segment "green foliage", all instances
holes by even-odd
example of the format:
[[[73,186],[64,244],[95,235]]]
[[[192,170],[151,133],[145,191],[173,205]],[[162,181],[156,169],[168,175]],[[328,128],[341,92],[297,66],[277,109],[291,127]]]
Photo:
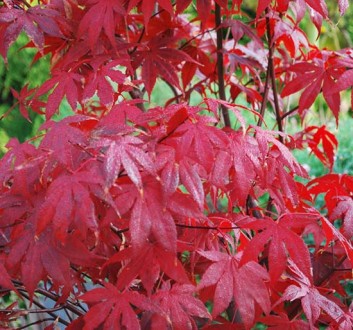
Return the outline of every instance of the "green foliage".
[[[49,77],[49,59],[46,57],[40,59],[42,60],[32,63],[36,50],[31,48],[25,48],[28,43],[28,39],[23,33],[9,50],[8,62],[6,65],[2,59],[0,59],[0,116],[4,116],[0,122],[0,156],[4,153],[6,144],[10,138],[16,138],[21,142],[35,135],[40,125],[43,121],[40,115],[36,114],[31,111],[29,113],[32,123],[28,122],[20,113],[17,106],[10,110],[16,101],[11,92],[11,88],[20,91],[26,83],[31,87],[36,87],[43,83]]]

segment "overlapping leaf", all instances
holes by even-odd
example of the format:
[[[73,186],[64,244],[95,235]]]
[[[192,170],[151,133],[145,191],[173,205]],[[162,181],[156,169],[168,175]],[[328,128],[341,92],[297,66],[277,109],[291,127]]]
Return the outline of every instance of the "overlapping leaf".
[[[166,282],[161,289],[156,294],[152,296],[152,301],[159,306],[160,311],[147,317],[146,320],[155,328],[166,328],[171,325],[175,330],[192,329],[197,329],[197,324],[194,319],[194,317],[205,319],[210,319],[211,317],[203,303],[192,295],[195,291],[195,286],[183,284],[184,285],[177,284],[171,285],[170,282]]]
[[[68,102],[73,110],[75,110],[80,99],[81,88],[80,83],[81,76],[74,72],[58,71],[52,78],[44,83],[37,91],[36,95],[39,96],[46,94],[48,91],[52,90],[52,91],[48,98],[46,106],[46,118],[50,119],[58,109],[65,95]]]
[[[141,329],[140,324],[136,316],[133,306],[139,307],[144,310],[149,309],[150,305],[144,296],[136,292],[128,291],[120,292],[116,287],[109,283],[105,283],[103,288],[96,288],[80,296],[80,299],[87,303],[94,305],[84,317],[85,324],[83,329],[88,330],[94,330],[99,326],[103,326],[103,329],[119,329],[123,328],[130,329]]]
[[[288,286],[280,300],[287,300],[292,301],[298,299],[300,299],[305,314],[309,322],[310,327],[313,328],[323,310],[333,322],[331,324],[339,325],[340,329],[350,329],[353,325],[351,316],[347,314],[332,300],[324,296],[318,289],[311,285],[311,281],[299,270],[297,265],[293,263],[290,263],[290,268],[296,275],[296,284]]]
[[[137,137],[131,136],[118,136],[114,139],[104,138],[98,140],[93,144],[97,147],[105,147],[105,152],[104,167],[106,174],[106,183],[110,187],[123,169],[132,181],[137,187],[142,188],[142,183],[140,169],[141,168],[152,174],[155,174],[155,166],[151,157],[144,149],[144,144],[142,140]]]
[[[286,84],[281,94],[283,98],[304,89],[299,100],[299,112],[302,113],[311,107],[321,90],[328,105],[336,118],[337,122],[340,108],[340,97],[338,92],[333,89],[335,85],[335,81],[339,76],[339,71],[335,65],[334,59],[329,59],[319,60],[315,63],[305,62],[293,64],[288,70],[295,73],[296,77]],[[325,53],[324,56],[328,56]]]
[[[198,287],[200,289],[210,286],[216,285],[212,315],[216,316],[224,311],[228,306],[233,298],[234,299],[243,321],[246,327],[251,326],[254,322],[256,316],[256,305],[260,306],[263,311],[267,314],[271,311],[271,306],[268,289],[266,283],[270,279],[265,269],[255,262],[251,261],[240,266],[236,257],[215,251],[199,251],[199,254],[213,262],[203,275]]]
[[[42,49],[44,45],[44,32],[49,35],[58,37],[62,35],[56,20],[61,18],[60,17],[59,13],[55,10],[39,6],[35,6],[26,10],[2,7],[0,10],[0,23],[4,24],[2,32],[0,36],[0,40],[3,45],[1,48],[1,54],[5,59],[7,56],[7,52],[9,47],[17,38],[23,30],[38,48]]]
[[[109,40],[113,47],[116,47],[116,43],[115,34],[116,26],[123,18],[126,11],[124,7],[124,1],[119,0],[114,2],[107,0],[100,1],[96,0],[89,0],[86,4],[91,5],[83,17],[79,24],[78,33],[78,37],[83,37],[87,32],[88,36],[88,42],[92,50],[96,45],[97,41],[103,31]]]
[[[241,265],[243,265],[250,261],[257,261],[260,254],[266,250],[268,245],[268,258],[269,272],[272,281],[277,281],[287,267],[287,261],[289,256],[296,264],[298,264],[302,272],[310,279],[311,277],[311,263],[308,249],[301,237],[290,229],[294,225],[290,216],[290,215],[282,217],[276,222],[268,218],[257,220],[247,225],[247,227],[258,231],[257,235],[249,242],[244,251],[241,261]]]

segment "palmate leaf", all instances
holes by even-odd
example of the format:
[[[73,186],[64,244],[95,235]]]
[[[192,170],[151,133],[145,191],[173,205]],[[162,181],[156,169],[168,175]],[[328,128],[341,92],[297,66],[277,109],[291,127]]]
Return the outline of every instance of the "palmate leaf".
[[[181,161],[179,165],[179,170],[181,181],[185,186],[190,193],[201,209],[203,208],[204,200],[204,190],[203,188],[201,179],[194,166],[191,164],[186,160],[185,161]]]
[[[156,3],[152,1],[146,0],[129,0],[128,3],[128,10],[130,10],[136,6],[139,5],[141,6],[141,9],[144,14],[144,22],[146,26],[147,26],[150,19],[155,8]],[[172,15],[173,13],[173,7],[170,1],[168,0],[157,0],[159,6],[170,14]]]
[[[322,18],[327,18],[328,12],[327,6],[324,0],[317,0],[319,1],[311,0],[298,0],[299,9],[297,7],[298,15],[300,21],[304,15],[304,13],[306,8],[305,3],[311,11],[316,14],[311,13],[312,16],[318,15]],[[257,17],[260,17],[263,13],[271,4],[271,0],[258,1],[257,13]],[[280,12],[284,12],[288,10],[290,1],[288,0],[284,0],[276,3],[276,9]],[[341,3],[339,8],[341,13],[345,9],[345,4]],[[313,19],[313,17],[310,18]]]
[[[132,243],[135,248],[142,249],[148,241],[158,242],[160,247],[174,254],[176,253],[176,243],[177,235],[174,220],[170,213],[167,209],[168,205],[167,199],[165,199],[162,193],[163,191],[159,182],[153,182],[151,179],[151,182],[145,184],[143,196],[140,194],[136,196],[136,200],[132,209],[130,225]]]
[[[4,7],[0,8],[0,24],[3,24],[2,30],[0,36],[0,41],[3,45],[0,49],[2,57],[6,59],[9,46],[14,42],[23,30],[28,36],[39,49],[43,49],[44,43],[44,32],[45,34],[57,37],[64,37],[60,30],[57,20],[62,20],[60,14],[55,10],[40,6],[33,6],[27,10],[8,8]]]
[[[88,43],[91,49],[94,50],[98,39],[103,31],[105,36],[106,35],[113,47],[117,47],[115,36],[115,32],[116,26],[123,18],[126,12],[124,6],[124,1],[120,0],[114,2],[107,0],[90,0],[85,2],[90,6],[89,8],[81,20],[79,24],[78,33],[78,37],[82,37],[88,33]]]
[[[271,329],[276,330],[309,330],[310,328],[309,324],[302,320],[295,319],[291,320],[289,319],[287,314],[283,313],[278,314],[280,315],[271,315],[261,318],[261,322],[271,326]]]
[[[72,109],[75,110],[80,99],[81,90],[80,81],[81,77],[78,73],[62,71],[57,71],[52,78],[47,81],[37,90],[36,95],[39,96],[46,94],[48,91],[52,90],[52,91],[48,98],[46,106],[46,118],[49,119],[53,116],[58,109],[62,100],[66,96],[68,102]]]
[[[88,330],[93,330],[100,326],[104,329],[140,329],[140,324],[134,310],[133,305],[143,310],[151,310],[151,305],[146,298],[146,297],[136,292],[125,290],[124,292],[120,292],[115,286],[109,283],[104,283],[104,287],[94,289],[78,297],[83,301],[93,306],[83,318],[85,324],[83,329]]]
[[[338,142],[334,134],[327,130],[325,125],[320,127],[316,126],[311,126],[307,127],[302,131],[294,135],[294,139],[297,146],[301,149],[306,142],[311,150],[320,161],[332,171],[333,166],[335,158],[334,157],[338,146]]]
[[[27,290],[32,297],[35,290],[39,282],[49,276],[52,282],[55,287],[62,287],[62,299],[65,300],[71,292],[73,283],[71,276],[71,264],[77,264],[91,267],[96,266],[100,259],[90,252],[78,238],[75,234],[69,234],[64,244],[58,242],[49,229],[37,236],[31,223],[35,220],[33,216],[27,220],[27,226],[18,227],[12,234],[12,239],[11,250],[6,265],[10,272],[14,272],[13,276],[17,277],[20,270],[22,280]]]
[[[189,216],[190,215],[201,214],[194,202],[186,197],[182,199],[183,194],[174,193],[172,196],[165,195],[162,187],[160,181],[151,176],[144,176],[144,186],[142,191],[137,188],[129,179],[125,180],[119,179],[117,187],[118,191],[115,200],[117,211],[121,217],[128,217],[129,221],[129,229],[132,246],[136,251],[143,250],[148,242],[157,243],[160,248],[175,255],[176,251],[177,235],[176,226],[174,220],[175,215]],[[181,205],[185,202],[192,205]]]
[[[199,117],[196,122],[188,121],[179,126],[175,132],[176,140],[170,140],[171,144],[177,143],[176,148],[176,156],[177,160],[186,156],[202,166],[208,171],[213,167],[213,163],[217,149],[225,150],[230,142],[226,133],[212,126],[213,119],[209,117]]]
[[[228,306],[233,298],[234,299],[245,326],[249,327],[254,323],[254,319],[258,316],[256,310],[258,310],[255,305],[258,305],[267,315],[271,311],[271,305],[269,295],[269,291],[265,282],[269,281],[269,277],[265,269],[255,262],[251,261],[240,266],[236,256],[231,256],[227,254],[216,251],[198,251],[199,254],[213,262],[203,275],[201,281],[198,286],[198,290],[211,286],[216,285],[214,297],[214,304],[212,314],[214,317],[223,312]]]
[[[261,253],[263,253],[268,245],[268,255],[269,273],[272,281],[275,283],[285,270],[287,266],[288,255],[300,268],[307,278],[311,279],[311,265],[309,252],[307,246],[300,236],[291,230],[292,227],[298,225],[293,219],[289,213],[279,218],[276,222],[269,218],[255,220],[245,225],[246,228],[252,229],[258,231],[257,235],[248,243],[242,256],[240,264],[243,265],[250,261],[256,261]],[[310,221],[317,221],[317,215],[303,215],[303,219],[308,216]]]
[[[189,284],[189,280],[181,263],[177,258],[176,254],[167,250],[158,244],[145,243],[140,249],[131,248],[125,249],[115,254],[105,265],[117,264],[119,262],[126,261],[126,263],[118,277],[117,282],[117,287],[123,290],[125,288],[130,286],[135,279],[140,279],[143,285],[150,295],[157,280],[160,278],[162,272],[171,279],[179,283]]]
[[[175,67],[176,65],[186,61],[186,62],[197,63],[194,59],[189,56],[186,52],[171,47],[173,44],[175,39],[172,34],[171,30],[166,30],[155,36],[144,45],[145,51],[144,49],[137,51],[133,58],[135,65],[142,65],[142,78],[145,84],[146,90],[150,96],[158,76],[162,77],[167,82],[181,90],[178,76]]]
[[[4,0],[0,14],[0,54],[5,55],[9,46],[20,33],[28,34],[30,41],[26,47],[36,48],[35,62],[47,55],[51,65],[51,77],[40,88],[11,86],[25,117],[32,118],[27,109],[46,114],[43,136],[21,144],[13,140],[7,145],[10,150],[0,162],[0,272],[1,293],[6,294],[13,284],[35,301],[43,296],[32,294],[40,291],[56,306],[41,312],[61,315],[49,328],[65,322],[60,309],[69,310],[67,329],[253,329],[259,322],[276,329],[306,329],[325,324],[332,328],[352,328],[352,312],[343,299],[349,298],[344,289],[346,281],[351,279],[353,252],[351,241],[353,180],[351,176],[329,174],[305,185],[296,181],[308,175],[285,145],[290,138],[286,134],[287,116],[295,114],[298,102],[299,113],[303,115],[322,91],[324,100],[337,118],[340,110],[340,91],[352,86],[352,52],[320,50],[310,43],[298,24],[308,15],[318,29],[327,17],[327,0],[256,1],[248,8],[245,1],[205,0],[57,0],[35,1]],[[323,127],[302,127],[293,147],[308,145],[325,164],[332,168],[337,140]],[[168,100],[163,95],[151,95],[157,78],[164,79],[174,95]],[[60,121],[51,120],[65,97],[75,114]],[[314,210],[314,197],[324,192],[328,220]],[[273,108],[279,132],[271,131],[264,122]],[[232,125],[225,125],[221,117],[224,110],[230,111]],[[10,320],[7,311],[0,311],[1,326],[5,327]],[[241,114],[246,110],[255,115],[256,127],[249,126],[250,118]],[[348,6],[347,0],[337,0],[338,8],[342,14]],[[217,100],[224,89],[234,102]],[[156,107],[150,102],[155,96],[159,105],[164,101],[169,105]],[[310,245],[305,237],[312,233],[316,244]],[[202,105],[191,106],[199,96],[203,99]],[[342,219],[342,228],[338,229],[332,223]],[[73,300],[81,295],[84,306]],[[301,92],[298,98],[286,97]],[[243,105],[233,104],[238,97]]]
[[[296,74],[295,78],[287,83],[282,91],[281,96],[285,97],[303,89],[299,101],[299,112],[302,113],[311,107],[320,92],[322,91],[324,97],[335,117],[337,122],[340,109],[340,98],[339,91],[346,88],[341,82],[345,78],[341,78],[344,74],[340,78],[342,65],[338,58],[333,54],[322,52],[322,59],[316,59],[314,63],[307,62],[296,63],[289,68],[289,71],[293,72]],[[339,82],[335,83],[336,78],[339,78]]]
[[[194,317],[205,319],[210,319],[211,316],[202,302],[193,296],[196,288],[189,284],[177,284],[171,285],[170,281],[166,281],[158,292],[151,297],[153,303],[160,308],[156,312],[151,314],[149,313],[144,315],[142,321],[151,324],[154,329],[164,329],[170,327],[177,330],[190,329],[197,329],[197,325],[194,319]]]
[[[353,236],[353,201],[351,197],[345,196],[338,196],[337,199],[337,206],[335,207],[330,215],[330,220],[334,220],[340,218],[343,220],[343,231],[345,235],[349,238]]]
[[[346,174],[337,174],[331,173],[315,179],[308,183],[309,192],[316,197],[323,192],[325,194],[324,198],[326,203],[326,207],[329,215],[333,212],[337,205],[337,204],[342,197],[351,197],[351,193],[353,190],[353,176]]]
[[[88,143],[88,139],[89,135],[85,127],[93,127],[97,124],[97,120],[94,118],[86,116],[70,116],[59,122],[49,121],[45,122],[40,128],[48,131],[41,142],[40,146],[41,150],[46,150],[48,153],[47,166],[44,171],[42,179],[47,180],[46,173],[52,171],[54,167],[61,166],[67,169],[75,170],[80,166],[82,161],[88,155],[82,155],[82,149],[78,146],[86,146]]]
[[[45,201],[39,211],[37,217],[37,227],[36,231],[38,235],[49,226],[52,226],[54,232],[56,237],[59,241],[65,242],[66,236],[70,228],[76,227],[80,229],[82,234],[89,230],[96,231],[98,227],[94,204],[91,197],[89,187],[84,183],[90,172],[84,172],[80,175],[73,176],[67,175],[61,175],[52,182],[47,192]],[[83,207],[86,211],[84,214],[81,211]]]
[[[335,324],[337,326],[341,329],[348,329],[352,328],[353,324],[351,315],[349,313],[345,313],[335,302],[322,294],[317,288],[312,285],[310,280],[303,274],[294,262],[289,262],[289,268],[294,274],[293,278],[296,283],[288,286],[280,300],[277,303],[281,301],[293,301],[297,299],[300,299],[305,314],[309,322],[310,328],[314,328],[314,325],[319,318],[321,313],[325,312],[332,321],[331,325]]]
[[[114,138],[104,138],[98,139],[92,144],[96,147],[103,147],[106,149],[105,154],[104,167],[106,174],[106,183],[109,188],[118,176],[120,171],[124,169],[131,180],[138,188],[142,189],[142,183],[140,169],[141,168],[152,174],[156,174],[155,166],[151,157],[144,149],[144,142],[137,137],[131,136],[118,136]]]
[[[93,73],[87,77],[87,82],[84,87],[83,95],[82,96],[84,102],[92,98],[96,93],[99,98],[101,103],[109,108],[111,107],[114,101],[114,95],[115,91],[112,85],[109,81],[108,78],[115,83],[120,85],[124,83],[127,77],[119,70],[116,67],[121,64],[119,61],[111,61],[111,62],[97,66],[99,67],[94,69]],[[96,61],[99,63],[100,61]]]
[[[16,290],[11,280],[11,278],[7,271],[7,270],[1,259],[0,264],[0,269],[2,276],[1,274],[0,283],[1,287],[8,289]]]

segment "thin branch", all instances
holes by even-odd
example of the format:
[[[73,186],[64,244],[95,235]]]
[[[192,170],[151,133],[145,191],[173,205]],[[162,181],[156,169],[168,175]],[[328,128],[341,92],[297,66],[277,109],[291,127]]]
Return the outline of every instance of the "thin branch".
[[[47,312],[47,314],[48,314],[54,318],[58,320],[58,322],[59,322],[67,326],[70,324],[65,320],[61,318],[53,312]],[[29,296],[25,290],[21,289],[18,290],[21,291],[21,295],[30,301],[31,301],[30,297]],[[32,302],[38,307],[42,309],[45,309],[45,306],[44,306],[38,302],[33,299]]]
[[[41,288],[38,288],[34,291],[56,302],[60,297],[57,295],[53,293]],[[69,301],[65,301],[67,302],[63,305],[63,308],[65,308],[79,316],[83,315],[84,313],[75,306],[75,304]],[[16,280],[11,281],[14,283],[16,287],[26,299],[30,299],[25,288],[23,286],[21,282]],[[45,308],[45,307],[41,305],[36,305],[41,308]]]
[[[30,323],[25,325],[18,328],[16,329],[20,330],[23,329],[27,329],[32,326],[38,324],[48,321],[54,321],[57,319],[51,318],[43,318],[45,319],[41,319]]]
[[[288,116],[292,114],[298,110],[299,108],[299,106],[294,107],[293,109],[291,109],[285,113],[280,117],[282,122],[287,116]]]
[[[20,313],[25,312],[29,314],[32,313],[37,314],[41,313],[45,313],[54,312],[65,308],[65,306],[61,305],[62,306],[53,307],[53,308],[27,309],[0,309],[0,313]]]
[[[213,29],[208,29],[201,32],[195,36],[188,40],[182,45],[179,47],[179,51],[180,50],[184,48],[190,43],[194,40],[198,38],[198,37],[210,32],[214,31],[217,28],[211,28]]]
[[[269,47],[269,54],[268,69],[270,73],[271,78],[272,92],[273,92],[274,104],[278,129],[281,132],[283,132],[282,120],[281,119],[280,109],[277,91],[275,72],[274,67],[273,58],[274,44],[272,40],[272,36],[269,17],[267,15],[266,17],[266,21],[267,35]],[[279,139],[283,144],[283,138],[280,134]],[[266,10],[266,13],[268,13],[268,10]]]
[[[118,229],[113,226],[110,226],[111,231],[115,234],[119,236],[119,238],[121,238],[120,235],[121,234],[125,232],[129,231],[129,228]]]
[[[220,227],[214,226],[216,227],[206,226],[197,226],[181,224],[176,224],[177,227],[193,229],[213,230],[227,230],[240,229],[240,227],[236,226],[224,227]]]
[[[224,71],[223,48],[223,30],[221,26],[221,8],[217,2],[215,5],[215,17],[217,33],[217,72],[218,78],[219,96],[221,100],[226,101],[225,87],[224,78]],[[231,126],[228,108],[221,104],[221,109],[224,121],[225,127],[231,127]]]
[[[172,84],[167,81],[168,80],[163,79],[163,80],[169,87],[173,93],[174,94],[174,98],[177,104],[181,103],[180,102],[180,97],[183,96],[179,94],[177,90]]]
[[[130,91],[129,92],[130,97],[135,100],[136,99],[143,99],[143,94],[145,93],[138,88],[136,88]],[[136,105],[142,112],[146,112],[146,109],[143,103],[144,102],[139,102],[141,103],[137,103]]]
[[[207,226],[197,226],[182,224],[175,224],[177,227],[193,229],[213,230],[225,230],[240,229],[240,227],[236,226],[225,227],[221,227],[213,226],[215,227]],[[118,230],[111,228],[112,231],[117,234],[129,231],[129,228],[125,228],[120,230]]]
[[[263,95],[260,111],[259,110],[260,116],[258,120],[257,126],[261,126],[263,122],[263,118],[265,113],[266,106],[268,99],[269,86],[270,76],[270,66],[268,62],[268,65],[266,73],[265,87]]]

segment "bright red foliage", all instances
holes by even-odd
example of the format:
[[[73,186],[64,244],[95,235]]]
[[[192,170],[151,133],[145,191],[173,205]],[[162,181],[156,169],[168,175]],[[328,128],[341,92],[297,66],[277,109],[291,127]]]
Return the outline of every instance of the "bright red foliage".
[[[258,1],[257,7],[247,7],[249,1],[201,0],[55,0],[37,1],[5,0],[0,10],[0,54],[6,59],[8,49],[22,31],[31,39],[27,46],[38,50],[35,60],[50,54],[52,78],[32,90],[26,84],[21,91],[12,91],[26,119],[30,110],[45,115],[44,135],[22,144],[13,139],[7,146],[8,151],[0,162],[0,293],[5,295],[12,291],[38,307],[22,310],[14,303],[0,310],[1,329],[14,327],[13,320],[29,313],[49,313],[38,320],[52,330],[59,323],[73,329],[250,329],[259,323],[278,329],[316,329],[323,324],[335,329],[353,329],[353,317],[351,301],[344,288],[352,273],[353,253],[353,176],[330,173],[304,184],[308,174],[292,155],[291,149],[308,147],[332,172],[338,140],[323,126],[307,126],[292,137],[285,133],[287,117],[298,115],[303,120],[320,93],[338,122],[341,91],[353,86],[352,50],[321,50],[311,44],[298,24],[309,10],[313,24],[319,29],[323,20],[329,18],[325,0]],[[162,80],[174,95],[170,100],[159,94],[164,106],[155,106],[150,101],[157,93],[155,87]],[[65,98],[75,114],[60,121],[53,120]],[[272,131],[264,125],[266,115],[272,112],[277,127]],[[348,0],[338,0],[337,8],[342,15],[348,7]],[[314,203],[319,194],[324,194],[324,206],[317,211]],[[42,296],[56,304],[46,309]],[[69,317],[57,313],[61,310],[68,312]]]

